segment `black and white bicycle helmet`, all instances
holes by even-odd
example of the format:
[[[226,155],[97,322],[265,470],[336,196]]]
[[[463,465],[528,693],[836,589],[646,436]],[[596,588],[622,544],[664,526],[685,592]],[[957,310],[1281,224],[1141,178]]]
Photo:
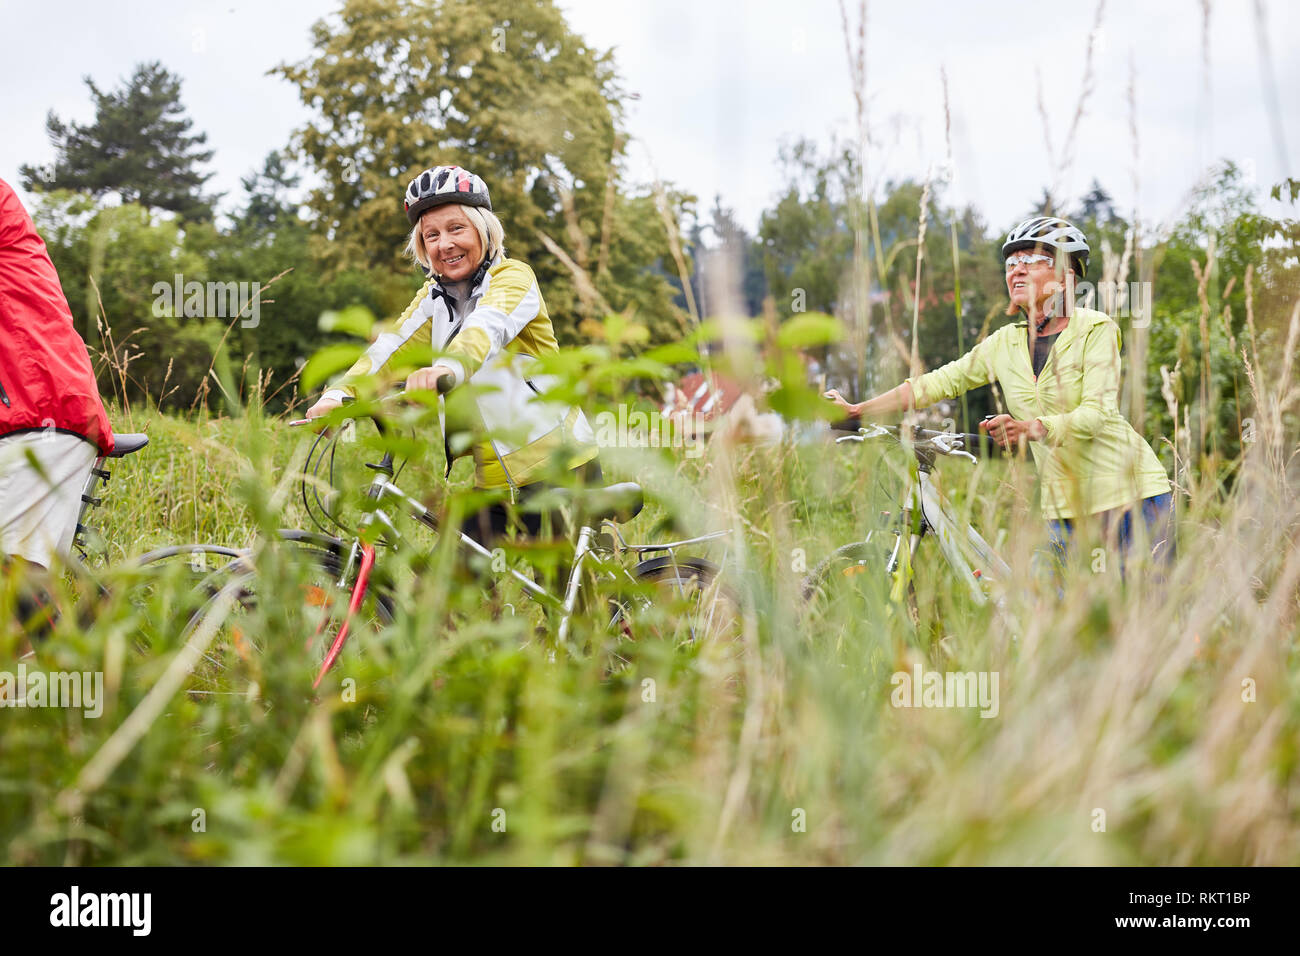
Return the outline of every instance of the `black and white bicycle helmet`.
[[[481,178],[455,165],[436,167],[426,170],[412,180],[407,188],[404,200],[404,207],[409,222],[415,226],[424,210],[453,202],[492,210],[488,188]]]
[[[1034,217],[1024,221],[1011,230],[1002,246],[1003,259],[1015,252],[1033,248],[1040,245],[1070,256],[1075,270],[1081,278],[1085,275],[1090,251],[1086,237],[1082,231],[1066,220],[1054,217]]]

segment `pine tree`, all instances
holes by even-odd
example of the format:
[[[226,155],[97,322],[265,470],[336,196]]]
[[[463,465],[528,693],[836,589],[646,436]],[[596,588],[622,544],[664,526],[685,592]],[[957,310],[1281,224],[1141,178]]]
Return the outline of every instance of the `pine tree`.
[[[1093,222],[1103,225],[1111,222],[1116,218],[1116,214],[1113,199],[1094,177],[1089,191],[1082,199],[1080,208],[1075,214],[1074,219]]]
[[[1056,202],[1049,189],[1044,186],[1043,193],[1031,214],[1032,217],[1054,217],[1058,215],[1056,211]]]
[[[57,154],[53,167],[20,166],[24,187],[35,192],[63,188],[97,195],[118,192],[123,203],[135,203],[152,208],[171,211],[190,221],[210,221],[217,196],[203,196],[200,190],[213,174],[200,172],[198,166],[211,160],[214,151],[201,149],[207,134],[190,134],[192,121],[186,117],[180,98],[180,78],[168,72],[159,62],[140,64],[122,89],[103,93],[89,76],[84,78],[97,108],[94,122],[86,126],[65,122],[50,111],[45,128]]]
[[[292,191],[300,184],[300,177],[290,171],[283,155],[276,149],[267,154],[261,170],[241,178],[241,184],[248,195],[247,203],[236,221],[238,226],[260,232],[273,233],[286,226],[298,224],[298,204],[292,200]]]

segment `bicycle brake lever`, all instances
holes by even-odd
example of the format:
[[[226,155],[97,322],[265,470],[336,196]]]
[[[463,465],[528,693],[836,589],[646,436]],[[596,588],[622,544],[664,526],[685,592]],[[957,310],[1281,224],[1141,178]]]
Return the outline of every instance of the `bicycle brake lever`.
[[[931,444],[938,449],[946,456],[962,457],[968,459],[974,463],[978,464],[978,459],[970,453],[963,450],[964,444],[962,438],[948,438],[944,436],[937,436],[931,439]]]
[[[866,439],[860,435],[849,435],[847,436],[839,437],[835,439],[836,444],[850,441],[857,442],[862,442]]]

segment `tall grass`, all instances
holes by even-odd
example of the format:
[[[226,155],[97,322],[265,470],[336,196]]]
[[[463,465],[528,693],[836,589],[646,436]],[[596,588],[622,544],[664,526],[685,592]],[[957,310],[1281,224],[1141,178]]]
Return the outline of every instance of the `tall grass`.
[[[42,668],[104,671],[109,694],[102,718],[55,710],[0,710],[0,839],[6,863],[310,863],[479,862],[576,863],[1283,863],[1297,858],[1297,612],[1300,608],[1300,517],[1293,476],[1278,472],[1277,448],[1295,442],[1278,413],[1268,417],[1227,502],[1191,499],[1180,520],[1179,563],[1160,587],[1134,567],[1121,582],[1115,555],[1083,546],[1060,599],[1033,576],[1032,476],[1026,463],[941,463],[939,480],[990,540],[1001,530],[1015,575],[1006,619],[972,603],[926,548],[917,559],[920,626],[873,588],[839,618],[809,623],[797,595],[798,569],[854,537],[891,501],[903,463],[889,450],[711,444],[697,463],[659,452],[613,451],[605,457],[613,474],[636,472],[658,501],[627,533],[649,538],[671,511],[692,527],[736,525],[728,562],[752,615],[739,665],[711,648],[636,647],[627,670],[609,679],[598,658],[553,657],[538,618],[500,608],[494,619],[479,587],[442,574],[400,589],[405,611],[392,626],[361,637],[315,700],[305,687],[298,635],[283,633],[296,565],[260,551],[263,576],[285,586],[257,612],[273,643],[258,696],[202,703],[176,692],[108,772],[85,773],[174,661],[180,646],[161,592],[135,599],[120,558],[156,542],[204,537],[244,546],[303,518],[291,495],[275,495],[302,454],[299,434],[253,415],[196,422],[136,411],[136,425],[152,434],[149,449],[117,465],[101,525],[114,547],[107,578],[120,586],[81,623],[67,615],[38,652]],[[999,673],[1000,713],[892,707],[890,675],[916,667]],[[1255,374],[1262,409],[1294,390],[1280,368]],[[8,628],[0,654],[14,661],[17,636]],[[340,468],[360,470],[364,439]]]
[[[916,557],[916,620],[885,583],[869,579],[826,613],[809,613],[798,591],[805,570],[893,510],[908,462],[897,449],[810,443],[746,444],[720,433],[697,461],[670,450],[605,449],[606,475],[641,481],[652,503],[623,533],[636,540],[727,528],[726,579],[745,611],[734,647],[645,644],[622,649],[629,666],[609,674],[599,613],[578,621],[579,656],[556,652],[551,624],[504,586],[493,590],[454,571],[446,543],[417,532],[411,556],[386,559],[401,612],[390,626],[364,629],[315,695],[295,618],[310,569],[276,543],[276,527],[308,525],[293,488],[310,439],[241,397],[241,414],[172,416],[137,406],[114,417],[152,436],[148,449],[116,464],[105,507],[94,516],[107,547],[92,569],[107,596],[82,577],[55,582],[63,615],[29,667],[103,672],[107,699],[98,719],[74,709],[0,709],[0,861],[12,864],[530,863],[535,864],[865,863],[1272,864],[1300,859],[1300,555],[1295,370],[1300,314],[1258,316],[1274,347],[1261,358],[1248,291],[1249,347],[1241,345],[1257,436],[1212,475],[1189,479],[1189,409],[1168,389],[1179,492],[1178,563],[1163,579],[1136,556],[1122,577],[1117,553],[1084,530],[1059,592],[1036,571],[1044,536],[1028,461],[940,462],[935,475],[961,514],[997,543],[1013,569],[1004,610],[974,603],[926,541]],[[130,558],[157,546],[193,541],[253,548],[260,597],[245,626],[271,649],[260,657],[256,692],[201,701],[186,693],[182,638],[196,569],[182,560],[155,577],[133,571]],[[917,669],[997,674],[999,710],[894,707],[892,675]],[[465,463],[442,485],[437,433],[420,432],[401,483],[444,515],[464,504]],[[871,191],[864,182],[851,279],[858,347],[871,328],[869,256],[886,273]],[[15,576],[0,589],[0,670],[14,668],[23,640],[14,621]],[[363,428],[359,442],[340,446],[338,485],[356,488],[374,451]],[[857,49],[846,43],[856,84],[865,85],[865,9],[860,7]],[[857,90],[859,149],[868,144],[865,89]],[[617,384],[589,372],[587,395],[611,394]],[[1072,126],[1076,130],[1092,80],[1089,60]],[[1074,160],[1072,132],[1055,169],[1061,177]],[[764,365],[747,351],[744,364],[756,380]],[[1138,276],[1152,278],[1135,237]],[[682,274],[675,224],[666,222]]]

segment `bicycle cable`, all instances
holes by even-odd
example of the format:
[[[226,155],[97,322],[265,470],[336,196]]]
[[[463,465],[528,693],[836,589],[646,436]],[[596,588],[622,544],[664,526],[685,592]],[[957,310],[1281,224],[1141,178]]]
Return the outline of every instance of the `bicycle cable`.
[[[343,522],[336,514],[332,513],[320,494],[320,469],[327,455],[329,459],[327,474],[329,489],[336,489],[335,474],[336,452],[345,425],[331,434],[329,429],[322,430],[317,436],[309,451],[303,467],[303,479],[301,483],[301,496],[306,514],[313,524],[323,533],[330,535],[335,528],[347,534],[354,534],[355,530]],[[389,480],[395,482],[409,461],[409,456],[398,462]],[[384,430],[379,421],[375,419],[376,426],[382,438]],[[312,487],[311,497],[306,493],[309,482]],[[328,444],[322,449],[320,443],[328,438]],[[416,432],[413,426],[410,433],[414,439]],[[327,526],[321,518],[333,525],[333,529]],[[312,507],[311,498],[315,498],[316,508]],[[310,469],[311,481],[307,480],[307,473]],[[355,418],[352,422],[355,429]]]
[[[301,489],[304,506],[310,520],[322,533],[331,534],[331,529],[318,518],[307,492],[308,484],[312,486],[312,495],[322,516],[326,519],[337,525],[338,523],[329,512],[319,495],[319,476],[320,464],[324,457],[324,452],[317,454],[321,444],[327,437],[327,431],[322,431],[315,440],[304,464],[304,476]],[[307,481],[306,474],[309,468],[311,473],[311,481]]]

